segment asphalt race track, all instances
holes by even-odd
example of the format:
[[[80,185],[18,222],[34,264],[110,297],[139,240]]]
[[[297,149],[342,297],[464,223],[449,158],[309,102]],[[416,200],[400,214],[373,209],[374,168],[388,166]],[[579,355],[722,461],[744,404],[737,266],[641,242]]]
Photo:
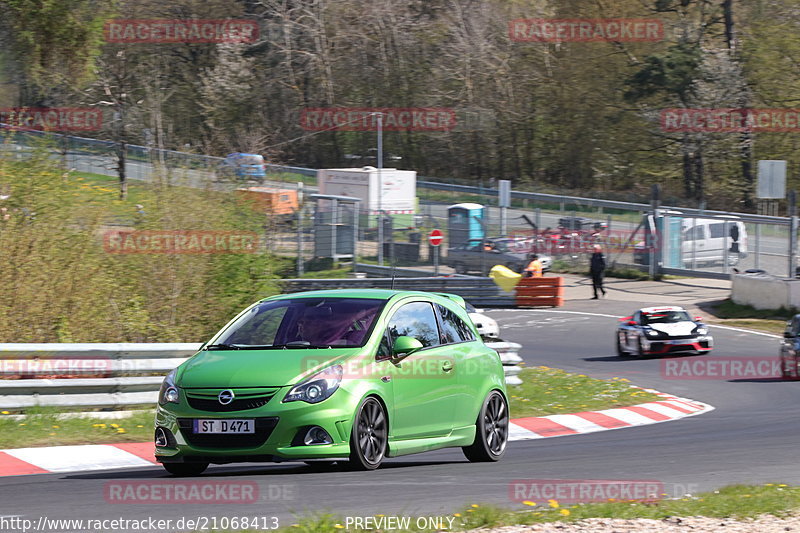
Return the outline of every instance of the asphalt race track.
[[[376,472],[319,471],[298,463],[213,466],[198,480],[256,483],[260,501],[244,504],[110,504],[106,498],[109,483],[132,481],[176,482],[159,467],[74,474],[48,474],[0,478],[0,516],[94,519],[107,518],[158,519],[211,516],[244,517],[277,516],[281,527],[295,523],[295,516],[329,511],[343,516],[449,514],[469,503],[493,503],[521,507],[509,499],[509,482],[522,479],[555,479],[658,480],[670,497],[736,483],[783,482],[800,485],[800,468],[796,461],[800,440],[800,413],[796,406],[800,393],[800,384],[776,379],[715,380],[664,379],[660,359],[617,358],[612,343],[616,319],[645,304],[599,301],[573,301],[560,310],[498,310],[488,313],[499,321],[504,339],[523,344],[521,354],[529,366],[544,365],[585,373],[598,378],[625,377],[637,385],[712,404],[716,411],[672,422],[589,434],[510,443],[505,459],[496,464],[469,464],[457,448],[391,460]],[[778,340],[774,337],[712,327],[716,343],[712,357],[777,357]]]

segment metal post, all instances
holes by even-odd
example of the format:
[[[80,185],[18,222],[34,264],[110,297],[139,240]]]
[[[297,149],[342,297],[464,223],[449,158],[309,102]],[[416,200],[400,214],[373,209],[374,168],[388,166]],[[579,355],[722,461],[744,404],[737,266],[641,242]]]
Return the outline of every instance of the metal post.
[[[384,237],[383,222],[382,199],[382,179],[383,157],[383,150],[382,113],[377,113],[377,190],[378,226],[377,230],[378,250],[378,265],[383,266],[384,262],[383,243]]]
[[[655,264],[660,261],[659,249],[663,246],[660,236],[658,234],[659,219],[660,193],[660,185],[654,184],[651,189],[651,204],[653,223],[651,231],[652,236],[650,249],[649,274],[654,280],[660,272],[660,265]]]
[[[434,275],[437,276],[439,275],[439,250],[440,246],[435,246],[434,249],[434,255],[433,259],[434,267]]]
[[[790,218],[789,252],[788,278],[796,278],[796,265],[798,221],[796,199],[797,195],[796,190],[791,190],[788,195],[788,214]]]
[[[352,269],[354,273],[357,272],[357,259],[359,227],[359,202],[355,202],[352,204],[353,236],[353,256],[352,263],[353,267]]]
[[[297,261],[296,268],[298,277],[302,277],[304,273],[304,266],[303,233],[303,216],[304,204],[300,202],[296,214],[297,238]]]
[[[337,260],[337,234],[338,212],[338,201],[334,198],[331,203],[332,207],[331,220],[331,256],[334,262]]]
[[[727,272],[729,267],[729,254],[728,239],[730,238],[729,231],[729,223],[726,219],[723,223],[723,265],[722,269],[723,273]]]
[[[760,252],[761,230],[761,224],[756,222],[755,227],[755,249],[754,253],[755,255],[755,259],[754,268],[759,270],[760,266]]]
[[[500,216],[501,232],[500,230],[501,237],[507,237],[507,207],[500,207]]]

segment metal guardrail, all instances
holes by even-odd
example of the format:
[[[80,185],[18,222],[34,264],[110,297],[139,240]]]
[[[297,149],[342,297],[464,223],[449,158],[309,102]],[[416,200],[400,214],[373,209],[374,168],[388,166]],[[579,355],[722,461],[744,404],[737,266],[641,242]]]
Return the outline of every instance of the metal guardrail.
[[[109,409],[155,404],[164,375],[200,349],[201,343],[105,344],[20,344],[0,344],[0,377],[22,376],[22,379],[0,379],[0,409],[22,410],[37,406],[77,409]],[[487,346],[497,351],[503,363],[507,385],[519,384],[519,343],[487,342]],[[90,375],[103,374],[109,377],[35,379],[24,379],[26,375],[52,375],[65,372],[69,374],[82,373]],[[154,373],[161,375],[145,375]]]
[[[97,408],[118,408],[139,405],[154,404],[164,375],[198,351],[201,343],[58,343],[46,344],[0,343],[0,379],[0,395],[0,408],[18,410],[36,406],[63,407],[74,409]],[[40,379],[36,376],[67,376],[79,377]]]
[[[288,279],[281,282],[282,287],[284,292],[298,292],[316,290],[367,288],[393,289],[400,290],[415,290],[429,292],[443,292],[460,295],[475,306],[501,307],[515,305],[513,295],[504,292],[489,278],[468,276],[432,277],[403,277],[320,279]]]

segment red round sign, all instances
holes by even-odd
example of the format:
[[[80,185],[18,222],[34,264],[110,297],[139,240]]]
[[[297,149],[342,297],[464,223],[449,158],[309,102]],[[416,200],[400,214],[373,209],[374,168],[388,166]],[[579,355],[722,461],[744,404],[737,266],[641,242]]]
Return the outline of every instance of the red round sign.
[[[443,235],[441,231],[437,229],[433,229],[429,235],[429,241],[432,246],[439,246],[443,239]]]

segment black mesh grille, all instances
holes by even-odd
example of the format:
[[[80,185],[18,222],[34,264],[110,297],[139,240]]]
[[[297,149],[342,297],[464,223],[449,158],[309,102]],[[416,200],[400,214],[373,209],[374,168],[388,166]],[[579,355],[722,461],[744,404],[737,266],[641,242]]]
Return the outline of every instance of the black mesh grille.
[[[197,434],[193,433],[193,419],[189,418],[179,418],[178,422],[181,432],[188,443],[193,446],[211,448],[251,448],[261,446],[268,439],[278,422],[278,417],[263,417],[261,418],[255,418],[255,433],[251,434]]]
[[[261,407],[267,403],[273,397],[275,392],[265,395],[243,398],[236,398],[230,403],[226,405],[221,404],[217,398],[203,398],[187,396],[189,405],[194,409],[212,412],[229,412],[253,409]]]

